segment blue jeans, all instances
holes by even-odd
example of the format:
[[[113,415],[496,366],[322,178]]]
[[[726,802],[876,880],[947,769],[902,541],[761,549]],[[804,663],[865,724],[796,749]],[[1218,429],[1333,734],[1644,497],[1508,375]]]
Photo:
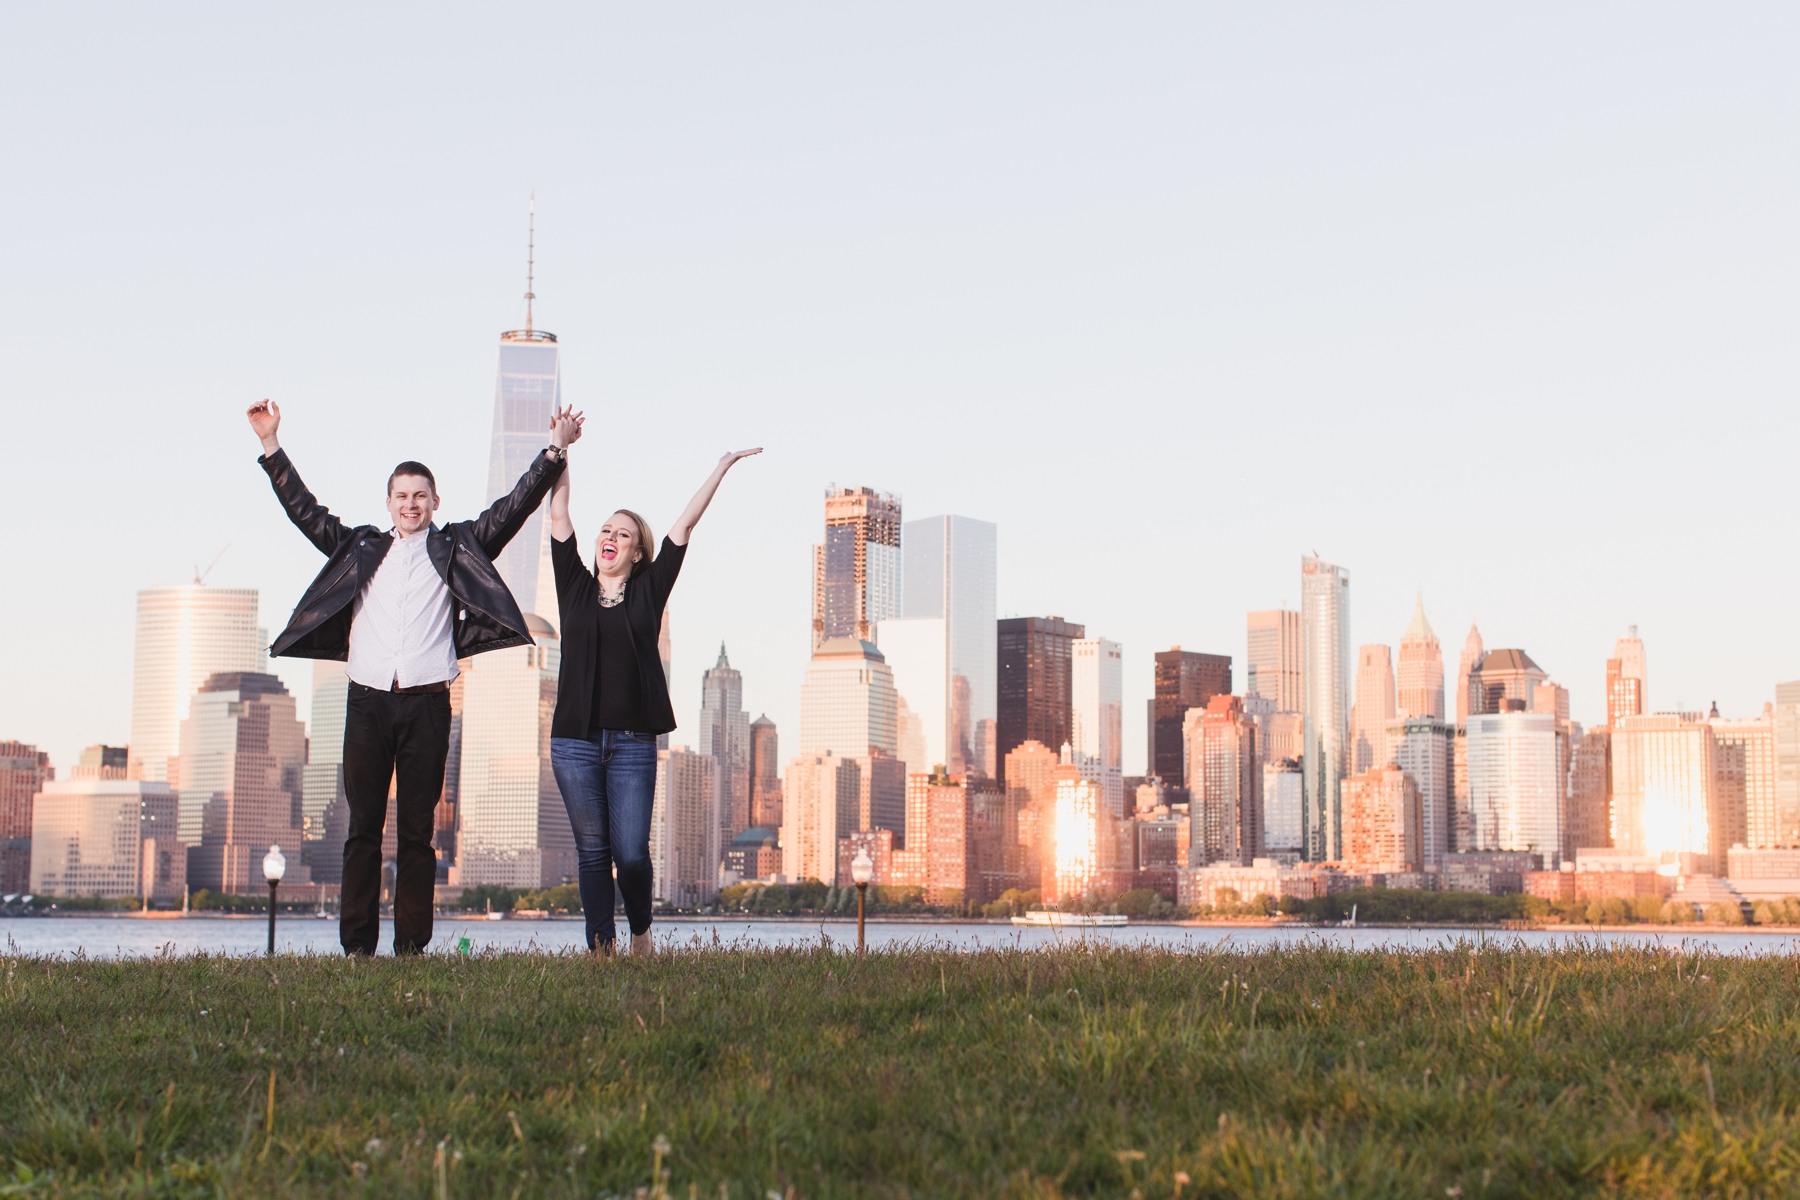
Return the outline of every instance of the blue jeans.
[[[576,849],[579,888],[586,921],[586,941],[589,948],[610,947],[616,939],[613,868],[632,934],[644,934],[651,925],[653,872],[649,852],[650,825],[657,764],[656,735],[626,731],[596,730],[587,738],[552,738],[551,747],[552,768],[571,823]]]

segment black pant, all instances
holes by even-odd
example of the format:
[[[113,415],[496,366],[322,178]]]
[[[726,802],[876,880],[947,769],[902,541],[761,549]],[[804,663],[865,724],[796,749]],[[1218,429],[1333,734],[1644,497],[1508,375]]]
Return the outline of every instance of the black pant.
[[[422,951],[432,938],[436,864],[433,840],[435,808],[441,798],[449,741],[450,705],[448,692],[404,694],[380,691],[352,682],[348,686],[342,770],[351,823],[345,845],[341,901],[340,940],[347,954],[375,954],[380,932],[381,853],[390,779],[395,782],[397,852],[394,912],[394,952],[400,954]]]

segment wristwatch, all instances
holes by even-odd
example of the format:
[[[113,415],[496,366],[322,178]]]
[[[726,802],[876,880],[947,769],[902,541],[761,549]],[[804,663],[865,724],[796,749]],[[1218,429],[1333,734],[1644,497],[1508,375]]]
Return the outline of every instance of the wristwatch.
[[[561,462],[566,461],[566,447],[559,447],[552,445],[545,448],[545,452],[552,461]]]

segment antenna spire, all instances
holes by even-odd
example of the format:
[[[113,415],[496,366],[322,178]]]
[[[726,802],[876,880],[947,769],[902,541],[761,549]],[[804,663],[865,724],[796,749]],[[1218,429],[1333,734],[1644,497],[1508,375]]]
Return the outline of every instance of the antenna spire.
[[[535,196],[535,189],[532,189],[528,203],[528,282],[525,297],[527,301],[527,312],[526,331],[528,335],[533,330],[534,273]]]

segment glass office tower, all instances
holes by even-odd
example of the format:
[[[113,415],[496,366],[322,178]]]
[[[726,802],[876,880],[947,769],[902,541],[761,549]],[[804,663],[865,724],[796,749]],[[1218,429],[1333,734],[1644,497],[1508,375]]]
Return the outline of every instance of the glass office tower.
[[[488,504],[509,492],[537,455],[548,443],[551,414],[560,404],[560,349],[553,334],[528,328],[503,333],[500,340],[487,491]],[[523,609],[531,609],[536,603],[544,510],[540,505],[495,561],[502,577]]]
[[[1307,859],[1315,861],[1338,860],[1343,854],[1340,793],[1348,745],[1352,685],[1348,570],[1309,556],[1302,559],[1302,627],[1303,801]]]
[[[938,618],[945,622],[946,661],[945,734],[946,764],[952,774],[975,774],[992,777],[996,772],[997,660],[997,612],[996,579],[997,527],[992,523],[949,514],[905,522],[901,539],[902,557],[903,619]]]

